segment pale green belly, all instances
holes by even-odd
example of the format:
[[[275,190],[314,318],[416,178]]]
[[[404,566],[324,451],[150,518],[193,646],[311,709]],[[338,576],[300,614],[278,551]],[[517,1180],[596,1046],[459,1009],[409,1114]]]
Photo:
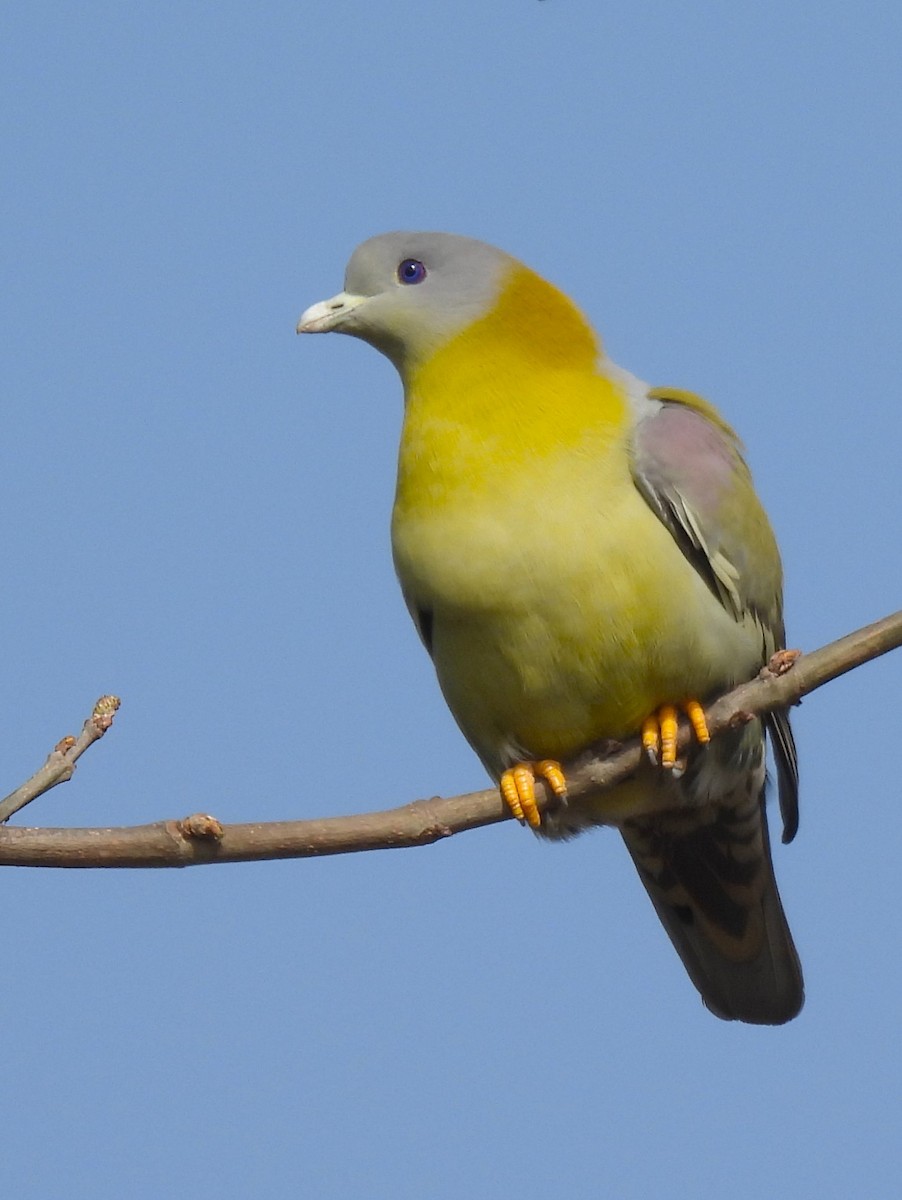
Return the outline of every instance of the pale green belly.
[[[396,564],[409,604],[432,613],[432,653],[442,691],[460,727],[488,768],[496,775],[518,757],[567,757],[597,739],[627,737],[661,703],[703,696],[755,672],[763,650],[755,628],[739,626],[717,601],[634,488],[621,488],[588,503],[584,494],[576,505],[558,504],[552,514],[523,496],[470,517],[459,510],[422,519],[396,516],[393,532]]]

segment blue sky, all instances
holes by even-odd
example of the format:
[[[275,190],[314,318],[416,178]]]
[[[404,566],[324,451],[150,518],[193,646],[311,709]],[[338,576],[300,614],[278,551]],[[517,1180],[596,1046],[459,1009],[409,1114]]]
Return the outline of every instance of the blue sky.
[[[484,775],[446,712],[393,580],[387,531],[402,403],[392,368],[351,339],[295,339],[300,310],[339,289],[348,253],[367,235],[404,227],[446,229],[496,242],[563,286],[596,321],[612,357],[646,379],[703,391],[739,429],[785,555],[789,644],[809,649],[899,607],[899,488],[902,271],[899,5],[598,3],[592,0],[335,3],[58,4],[9,5],[0,46],[3,260],[4,723],[3,792],[18,784],[106,690],[124,697],[116,730],[83,760],[76,777],[16,819],[46,825],[134,824],[201,810],[229,821],[346,814],[484,786]],[[775,851],[778,878],[807,976],[804,1014],[781,1030],[724,1025],[702,1009],[613,831],[550,847],[508,823],[422,850],[175,872],[4,872],[4,1192],[19,1197],[505,1197],[879,1197],[895,1195],[900,1171],[898,848],[902,835],[895,743],[900,663],[891,655],[810,696],[796,716],[803,782],[800,837]]]

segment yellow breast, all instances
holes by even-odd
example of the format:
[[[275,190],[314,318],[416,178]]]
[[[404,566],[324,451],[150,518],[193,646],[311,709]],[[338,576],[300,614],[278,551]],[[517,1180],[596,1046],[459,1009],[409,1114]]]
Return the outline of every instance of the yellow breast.
[[[527,270],[516,270],[492,313],[457,336],[407,381],[405,418],[392,531],[396,568],[409,605],[431,613],[434,663],[449,706],[484,762],[497,773],[512,747],[534,756],[562,757],[601,736],[624,737],[662,700],[709,692],[722,675],[722,635],[731,623],[638,493],[629,474],[629,403],[618,383],[597,370],[599,348],[591,329],[569,300]]]

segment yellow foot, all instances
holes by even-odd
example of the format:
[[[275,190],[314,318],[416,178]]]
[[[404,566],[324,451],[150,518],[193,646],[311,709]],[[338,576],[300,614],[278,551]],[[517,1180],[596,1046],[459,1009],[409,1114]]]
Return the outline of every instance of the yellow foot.
[[[662,705],[643,722],[641,729],[642,744],[650,759],[666,770],[672,770],[676,763],[676,756],[678,721],[678,711],[675,705]],[[706,744],[711,740],[701,703],[690,699],[681,706],[689,719],[699,744]]]
[[[541,816],[536,805],[535,786],[536,775],[544,779],[554,794],[561,799],[566,799],[567,790],[565,778],[559,763],[553,760],[543,760],[532,763],[520,763],[504,772],[500,781],[501,795],[514,817],[529,824],[533,828],[538,828],[541,823]]]

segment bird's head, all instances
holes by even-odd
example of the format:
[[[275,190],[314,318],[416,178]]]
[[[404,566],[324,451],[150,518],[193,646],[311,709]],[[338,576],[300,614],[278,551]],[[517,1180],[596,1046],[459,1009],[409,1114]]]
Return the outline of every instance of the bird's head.
[[[363,339],[385,354],[404,375],[434,354],[436,350],[492,308],[509,277],[521,264],[504,252],[480,241],[450,234],[426,232],[396,232],[376,236],[361,244],[353,253],[346,270],[344,290],[330,299],[313,304],[301,315],[297,333],[341,332]]]

